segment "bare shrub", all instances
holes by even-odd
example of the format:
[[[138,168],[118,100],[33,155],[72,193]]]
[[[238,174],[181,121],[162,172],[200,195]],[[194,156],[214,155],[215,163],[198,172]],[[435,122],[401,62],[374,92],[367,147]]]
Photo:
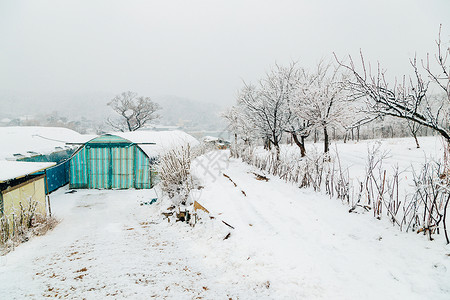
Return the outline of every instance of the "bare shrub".
[[[380,219],[386,215],[391,223],[401,230],[412,230],[427,233],[432,240],[432,234],[444,232],[447,242],[449,242],[446,219],[450,198],[450,177],[448,173],[448,162],[427,162],[418,174],[413,172],[414,192],[408,194],[399,190],[402,174],[397,165],[387,170],[383,163],[390,153],[381,150],[381,144],[378,143],[368,148],[365,172],[364,178],[351,180],[348,169],[342,167],[337,149],[334,156],[324,155],[317,151],[310,151],[306,157],[302,157],[298,154],[282,151],[278,159],[269,151],[264,151],[251,147],[242,150],[239,155],[243,161],[256,167],[263,171],[295,184],[302,188],[312,188],[316,191],[323,191],[331,197],[334,197],[351,206],[349,212],[372,212],[374,217]]]
[[[59,220],[54,217],[47,217],[46,219],[38,223],[37,222],[33,228],[32,226],[32,231],[33,235],[37,236],[41,236],[46,234],[49,231],[53,229],[58,225],[59,221]]]
[[[419,173],[412,172],[413,176],[414,192],[410,194],[401,195],[399,188],[401,173],[396,165],[389,174],[383,166],[383,161],[387,156],[387,152],[381,152],[378,145],[368,149],[368,156],[364,181],[358,184],[359,192],[356,197],[353,195],[354,200],[350,211],[354,210],[359,206],[365,208],[366,211],[373,210],[373,216],[380,220],[383,214],[383,209],[393,224],[398,225],[400,230],[423,232],[432,240],[432,234],[439,234],[441,228],[443,231],[448,244],[449,240],[446,224],[446,220],[448,205],[450,201],[450,181],[446,173],[445,163],[433,161],[429,161],[425,163]]]
[[[413,207],[409,215],[408,230],[411,226],[413,230],[417,229],[418,231],[428,235],[431,241],[433,233],[439,233],[440,225],[443,224],[443,229],[447,243],[450,243],[446,226],[446,220],[447,210],[450,199],[450,180],[445,174],[445,164],[438,162],[427,162],[423,167],[419,174],[413,172],[414,178],[415,191],[412,197]]]
[[[175,206],[185,205],[189,205],[188,201],[190,192],[199,185],[196,178],[191,175],[191,164],[195,154],[197,155],[202,152],[198,150],[193,151],[188,143],[187,145],[169,150],[160,158],[159,165],[160,186],[162,190],[171,200]]]
[[[316,191],[320,191],[322,184],[324,170],[328,167],[324,155],[320,153],[315,149],[303,157],[299,154],[281,152],[279,155],[271,151],[256,151],[255,147],[242,148],[238,156],[245,162],[258,168],[263,171],[276,176],[288,182],[299,184],[300,187],[311,187]]]
[[[331,198],[335,196],[350,205],[350,187],[351,189],[350,182],[349,173],[348,169],[343,170],[340,160],[340,158],[336,147],[336,159],[333,161],[332,168],[328,168],[328,172],[326,174],[325,179],[325,183],[326,193],[330,195]]]
[[[47,217],[36,212],[38,202],[34,200],[30,197],[25,205],[21,202],[19,202],[19,209],[8,215],[5,214],[0,217],[0,254],[5,254],[14,249],[19,244],[28,241],[33,236],[45,234],[48,230],[54,229],[58,222],[55,218]]]
[[[10,239],[11,233],[9,223],[10,223],[6,215],[2,215],[0,219],[0,245],[3,247],[7,244]]]
[[[382,219],[383,208],[386,212],[386,214],[390,219],[393,224],[402,225],[398,215],[401,202],[399,199],[399,179],[400,171],[396,165],[389,174],[383,165],[383,160],[389,156],[388,152],[380,150],[380,144],[378,144],[368,148],[368,155],[366,163],[365,175],[364,180],[361,184],[361,191],[363,192],[364,198],[358,197],[358,201],[365,200],[363,204],[366,208],[370,207],[373,211],[373,216],[378,219]]]

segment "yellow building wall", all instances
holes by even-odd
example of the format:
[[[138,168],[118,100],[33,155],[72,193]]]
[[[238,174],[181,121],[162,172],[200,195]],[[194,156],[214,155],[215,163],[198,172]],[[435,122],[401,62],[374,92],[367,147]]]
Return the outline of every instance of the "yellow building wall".
[[[21,186],[17,188],[12,188],[10,191],[6,190],[2,192],[3,196],[4,214],[10,219],[13,212],[17,218],[20,216],[20,203],[22,203],[23,209],[28,210],[30,203],[37,202],[35,213],[37,218],[45,218],[46,214],[46,206],[45,183],[45,176],[31,182],[26,183]]]

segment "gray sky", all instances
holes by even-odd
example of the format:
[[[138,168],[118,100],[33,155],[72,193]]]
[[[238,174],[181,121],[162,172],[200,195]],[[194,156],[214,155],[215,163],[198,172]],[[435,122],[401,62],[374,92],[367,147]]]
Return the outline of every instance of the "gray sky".
[[[262,1],[228,0],[224,1],[200,0],[158,1],[118,0],[32,0],[28,1],[0,0],[0,90],[30,92],[104,92],[117,94],[126,90],[132,90],[147,96],[174,95],[207,102],[231,103],[242,84],[242,80],[253,81],[262,76],[267,68],[275,62],[284,63],[294,60],[307,67],[312,66],[322,58],[329,58],[333,50],[340,56],[357,53],[361,47],[368,60],[381,62],[391,74],[401,74],[409,71],[408,60],[416,51],[420,58],[433,49],[439,26],[443,22],[443,38],[447,43],[450,39],[450,0],[398,0]]]

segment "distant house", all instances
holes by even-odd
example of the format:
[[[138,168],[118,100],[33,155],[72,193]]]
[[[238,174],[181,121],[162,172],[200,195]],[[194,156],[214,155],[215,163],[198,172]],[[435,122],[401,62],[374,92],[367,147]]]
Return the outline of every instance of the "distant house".
[[[127,189],[131,188],[146,189],[153,187],[155,183],[155,175],[153,167],[159,156],[165,151],[185,144],[189,144],[193,145],[199,143],[192,136],[180,131],[160,131],[156,132],[148,131],[137,131],[133,132],[122,132],[102,135],[91,140],[84,144],[70,159],[70,188],[120,189]]]
[[[0,161],[0,217],[5,217],[8,221],[9,227],[12,230],[15,225],[23,219],[21,218],[23,211],[33,212],[33,218],[45,218],[47,214],[47,207],[45,187],[46,177],[45,173],[39,173],[47,168],[56,164],[54,163],[40,163],[28,162],[6,161]]]
[[[6,126],[10,124],[12,120],[8,118],[2,118],[0,121],[0,126]]]
[[[213,146],[218,149],[225,149],[229,148],[230,144],[230,142],[221,138],[209,136],[205,136],[204,138],[203,136],[203,142],[206,144],[208,144]]]
[[[0,127],[0,140],[1,144],[0,151],[0,160],[15,161],[38,162],[54,162],[51,167],[39,172],[47,174],[46,187],[47,193],[51,192],[64,185],[69,182],[69,164],[68,159],[78,147],[74,144],[70,145],[66,143],[81,143],[93,137],[91,136],[84,136],[70,129],[57,127],[22,126],[20,127]]]
[[[179,126],[164,125],[154,124],[150,124],[146,125],[142,128],[139,130],[143,130],[160,131],[170,131],[179,130],[183,129]]]

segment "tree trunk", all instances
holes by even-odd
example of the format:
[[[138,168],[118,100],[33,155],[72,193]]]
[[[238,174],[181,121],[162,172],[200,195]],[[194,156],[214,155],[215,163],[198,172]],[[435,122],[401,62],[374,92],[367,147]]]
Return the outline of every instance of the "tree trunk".
[[[444,207],[443,220],[444,232],[447,243],[448,244],[450,244],[450,240],[448,234],[446,226],[447,208],[450,201],[450,195],[449,195],[446,202]]]
[[[413,133],[413,137],[414,137],[417,148],[420,148],[420,145],[417,138],[417,134],[415,133]]]
[[[301,153],[301,157],[305,157],[306,155],[306,150],[304,144],[304,138],[305,137],[301,136],[301,141],[299,141],[297,136],[295,132],[292,132],[291,134],[293,139],[295,143],[300,149]]]
[[[278,144],[274,147],[276,147],[276,160],[279,161],[280,159],[280,147]]]
[[[234,146],[231,147],[235,149],[231,149],[234,151],[232,151],[234,155],[233,156],[237,158],[239,158],[239,154],[236,152],[238,152],[237,149],[238,148],[237,143],[237,133],[235,133],[234,136]]]
[[[131,125],[130,121],[127,117],[126,120],[126,121],[128,129],[130,132],[133,131]]]
[[[269,142],[275,147],[276,153],[276,161],[279,161],[280,159],[280,147],[278,141],[277,143]]]
[[[324,126],[324,153],[328,153],[329,151],[329,138],[327,130],[327,128],[328,127]]]

